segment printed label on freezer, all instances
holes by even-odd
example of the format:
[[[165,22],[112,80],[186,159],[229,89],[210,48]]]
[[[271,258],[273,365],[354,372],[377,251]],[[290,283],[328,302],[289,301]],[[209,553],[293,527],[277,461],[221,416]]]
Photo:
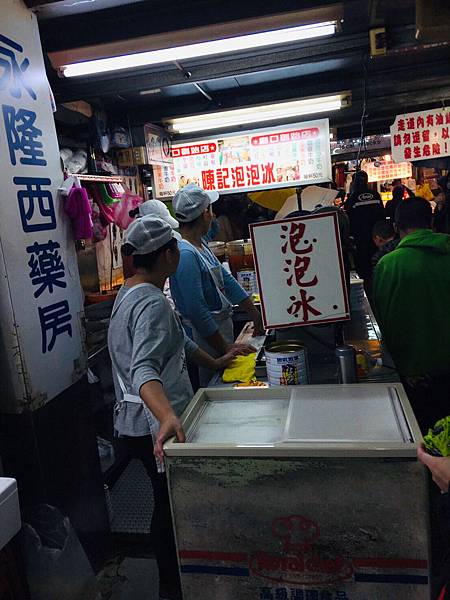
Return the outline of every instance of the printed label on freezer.
[[[276,553],[262,549],[248,555],[240,552],[224,553],[198,550],[194,551],[181,550],[180,555],[182,573],[246,577],[276,583],[276,587],[260,587],[256,598],[286,598],[290,600],[306,599],[360,598],[359,595],[347,596],[345,589],[330,591],[336,584],[353,586],[359,583],[428,585],[427,571],[428,563],[423,559],[377,557],[377,558],[352,558],[321,553],[319,524],[299,514],[275,519],[271,525],[271,535],[281,543],[280,552]],[[321,586],[315,590],[310,586]],[[225,564],[234,566],[218,566]],[[191,564],[193,558],[196,564]]]
[[[429,600],[428,534],[426,482],[416,462],[326,458],[287,458],[280,460],[269,458],[169,457],[170,483],[185,600],[231,599],[236,600]]]

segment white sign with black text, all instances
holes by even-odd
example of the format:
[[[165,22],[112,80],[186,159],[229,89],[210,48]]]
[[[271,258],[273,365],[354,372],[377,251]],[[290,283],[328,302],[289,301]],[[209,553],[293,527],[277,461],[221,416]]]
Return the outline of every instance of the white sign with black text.
[[[260,294],[263,319],[266,328],[278,328],[309,325],[341,321],[349,318],[349,309],[337,214],[332,212],[269,222],[258,223],[250,225]]]

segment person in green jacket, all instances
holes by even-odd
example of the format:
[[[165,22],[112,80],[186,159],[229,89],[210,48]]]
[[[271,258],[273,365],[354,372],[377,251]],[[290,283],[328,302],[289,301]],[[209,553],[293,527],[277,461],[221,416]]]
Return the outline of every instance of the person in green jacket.
[[[380,260],[375,269],[373,289],[374,309],[387,347],[399,372],[421,429],[425,433],[437,420],[450,414],[450,235],[432,233],[432,209],[430,203],[419,196],[402,202],[397,209],[395,218],[400,241],[396,248]]]

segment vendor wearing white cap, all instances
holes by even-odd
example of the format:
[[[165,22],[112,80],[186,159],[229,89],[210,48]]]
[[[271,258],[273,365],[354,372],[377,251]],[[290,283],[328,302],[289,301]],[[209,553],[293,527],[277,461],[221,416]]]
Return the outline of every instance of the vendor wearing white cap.
[[[129,212],[130,217],[135,218],[139,218],[152,215],[153,216],[158,217],[167,222],[173,229],[177,229],[179,227],[179,223],[173,218],[164,202],[154,199],[144,202],[134,209]],[[136,273],[133,264],[132,256],[127,256],[123,255],[122,260],[123,272],[125,279],[129,278]],[[166,286],[166,296],[168,293],[168,286]]]
[[[208,231],[212,220],[211,204],[220,197],[216,192],[207,193],[195,184],[189,184],[177,192],[172,200],[175,215],[180,224],[180,230],[183,240],[179,243],[180,253],[180,261],[177,271],[170,279],[171,294],[177,309],[193,332],[193,339],[212,356],[221,356],[230,350],[234,342],[232,315],[232,307],[236,304],[246,310],[254,324],[254,335],[261,335],[263,331],[261,316],[247,293],[231,274],[227,272],[202,239]],[[200,369],[200,385],[207,385],[212,375],[211,371]],[[235,345],[243,354],[252,351],[250,346]]]
[[[139,217],[149,216],[149,215],[158,217],[162,219],[168,223],[173,229],[177,229],[179,225],[178,221],[171,215],[165,203],[161,201],[156,199],[152,199],[144,202],[138,206],[138,211]]]
[[[175,435],[180,443],[185,440],[179,417],[193,395],[186,367],[186,353],[193,362],[210,369],[222,370],[238,352],[233,351],[217,359],[208,355],[187,337],[178,318],[164,296],[162,290],[166,279],[176,271],[179,262],[178,237],[167,222],[157,217],[146,216],[131,224],[127,230],[122,252],[132,256],[136,272],[119,291],[112,312],[108,338],[117,403],[115,408],[114,425],[116,431],[124,440],[131,455],[142,461],[152,481],[155,505],[152,521],[151,530],[159,570],[161,599],[178,600],[182,598],[164,466],[162,445],[169,436]]]

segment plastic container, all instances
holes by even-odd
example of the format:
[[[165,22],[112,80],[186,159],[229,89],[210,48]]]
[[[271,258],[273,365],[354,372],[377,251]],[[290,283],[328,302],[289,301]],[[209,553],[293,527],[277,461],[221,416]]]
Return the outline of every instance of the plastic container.
[[[240,285],[246,290],[248,294],[258,294],[258,288],[256,274],[255,270],[239,270],[237,274],[236,278]]]
[[[213,253],[218,259],[223,264],[226,260],[226,246],[225,242],[219,241],[216,242],[212,241],[213,242],[208,242],[208,246]]]
[[[352,278],[350,281],[350,311],[356,311],[364,309],[364,301],[365,295],[364,291],[363,280],[359,278]]]
[[[371,356],[368,352],[362,349],[356,349],[356,356],[357,376],[358,380],[367,378],[376,367],[382,367],[382,358],[375,358]]]
[[[268,345],[265,350],[267,377],[270,386],[291,385],[296,385],[309,384],[307,351],[305,346],[295,341],[276,342]]]
[[[250,294],[258,293],[257,281],[251,240],[247,239],[243,239],[226,243],[226,251],[231,272],[246,291]]]
[[[236,278],[238,271],[243,270],[255,270],[252,245],[250,239],[242,239],[226,243],[226,252],[232,273]]]

